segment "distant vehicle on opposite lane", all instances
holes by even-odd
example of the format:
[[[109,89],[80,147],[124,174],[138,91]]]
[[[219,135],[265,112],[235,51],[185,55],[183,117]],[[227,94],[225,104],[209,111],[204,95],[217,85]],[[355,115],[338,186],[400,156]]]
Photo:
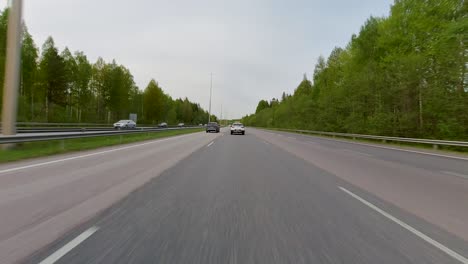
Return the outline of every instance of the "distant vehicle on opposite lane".
[[[231,125],[230,132],[231,130],[231,135],[236,134],[240,134],[245,135],[245,128],[243,124],[239,123],[234,123]]]
[[[162,128],[167,128],[168,126],[168,124],[164,122],[161,123],[157,125],[159,126],[157,127]]]
[[[179,122],[178,127],[184,127],[186,125],[184,123],[180,123]]]
[[[220,131],[220,127],[218,123],[216,122],[209,122],[206,127],[206,133],[212,132],[219,133]]]
[[[121,120],[113,124],[113,127],[116,129],[123,129],[132,128],[136,128],[136,123],[132,120]]]

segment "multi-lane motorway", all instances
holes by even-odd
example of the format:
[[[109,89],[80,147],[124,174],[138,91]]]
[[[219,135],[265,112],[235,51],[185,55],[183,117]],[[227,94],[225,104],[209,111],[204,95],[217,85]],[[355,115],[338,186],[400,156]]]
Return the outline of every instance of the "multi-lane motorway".
[[[225,129],[219,134],[198,133],[165,139],[2,165],[0,171],[0,263],[312,263],[468,263],[468,157],[431,153],[416,150],[404,150],[281,132],[248,129],[245,136],[230,136]]]

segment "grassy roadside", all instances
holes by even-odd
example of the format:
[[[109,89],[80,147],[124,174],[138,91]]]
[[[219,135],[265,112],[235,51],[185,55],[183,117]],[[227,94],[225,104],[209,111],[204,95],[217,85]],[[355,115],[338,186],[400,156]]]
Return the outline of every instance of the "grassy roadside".
[[[428,152],[436,153],[441,154],[456,154],[463,157],[468,157],[468,148],[449,146],[439,146],[437,150],[433,149],[432,145],[403,142],[396,142],[388,141],[384,143],[380,140],[364,139],[357,138],[353,139],[346,137],[342,137],[336,136],[336,137],[324,135],[311,134],[307,133],[303,133],[291,131],[275,128],[261,128],[261,129],[286,132],[298,134],[307,135],[329,139],[336,139],[344,141],[352,142],[369,143],[377,145],[392,147],[411,150],[424,150]]]
[[[101,147],[116,145],[154,139],[162,138],[203,131],[199,128],[194,128],[195,129],[174,130],[133,134],[111,136],[83,138],[60,140],[44,141],[18,144],[14,149],[8,150],[0,150],[0,163],[15,161],[25,159],[69,152],[94,149]]]

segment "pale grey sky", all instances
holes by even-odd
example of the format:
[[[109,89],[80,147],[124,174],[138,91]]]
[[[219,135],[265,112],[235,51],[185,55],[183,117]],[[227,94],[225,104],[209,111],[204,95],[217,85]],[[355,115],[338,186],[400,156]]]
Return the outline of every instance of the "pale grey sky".
[[[93,63],[99,55],[107,61],[114,59],[130,69],[138,86],[143,90],[151,78],[157,79],[164,91],[174,97],[186,97],[208,109],[210,72],[213,72],[213,113],[219,115],[223,104],[224,116],[235,118],[254,112],[258,101],[280,96],[283,90],[291,94],[301,80],[304,73],[311,75],[318,55],[327,57],[335,46],[345,47],[352,34],[357,32],[369,16],[387,16],[393,0],[291,0],[287,1],[245,0],[228,1],[214,0],[168,0],[24,0],[24,19],[39,48],[50,34],[60,50],[67,46],[73,51],[82,50]],[[4,0],[0,5],[3,10],[6,4]]]

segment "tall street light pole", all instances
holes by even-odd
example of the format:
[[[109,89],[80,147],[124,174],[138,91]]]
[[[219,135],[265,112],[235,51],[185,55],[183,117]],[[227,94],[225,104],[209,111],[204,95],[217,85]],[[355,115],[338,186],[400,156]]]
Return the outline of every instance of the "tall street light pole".
[[[12,135],[16,134],[17,103],[18,99],[20,61],[21,49],[21,33],[22,31],[21,26],[22,0],[11,0],[11,5],[8,22],[7,37],[7,46],[5,70],[5,80],[3,96],[2,123],[2,134],[7,135]],[[10,148],[12,145],[5,144],[5,148]]]
[[[210,91],[209,106],[209,112],[208,123],[210,122],[211,118],[211,108],[212,92],[212,75],[214,74],[210,73]]]

